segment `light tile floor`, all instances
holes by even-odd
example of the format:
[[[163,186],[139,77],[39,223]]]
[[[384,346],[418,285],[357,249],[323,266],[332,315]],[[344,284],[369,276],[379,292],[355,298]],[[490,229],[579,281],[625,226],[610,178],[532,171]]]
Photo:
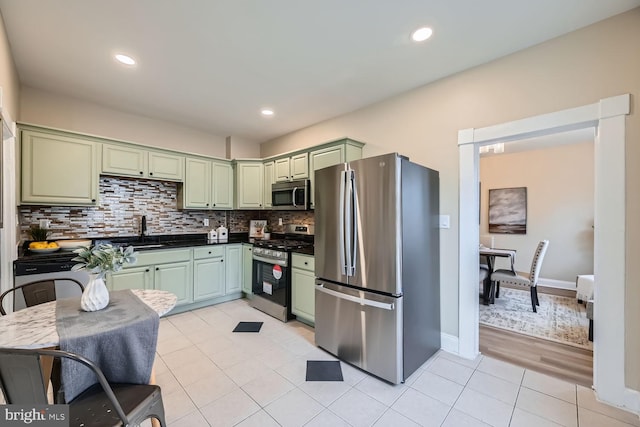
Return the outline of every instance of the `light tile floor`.
[[[640,426],[639,417],[597,402],[591,390],[487,357],[480,356],[472,362],[440,350],[403,384],[393,386],[342,362],[344,382],[305,382],[306,360],[335,360],[333,356],[314,346],[314,329],[296,321],[282,323],[250,307],[247,300],[237,300],[161,319],[155,367],[157,382],[161,386],[168,424],[172,427],[224,426],[319,426],[447,426],[550,426],[593,427]],[[261,333],[232,333],[238,321],[264,321]]]

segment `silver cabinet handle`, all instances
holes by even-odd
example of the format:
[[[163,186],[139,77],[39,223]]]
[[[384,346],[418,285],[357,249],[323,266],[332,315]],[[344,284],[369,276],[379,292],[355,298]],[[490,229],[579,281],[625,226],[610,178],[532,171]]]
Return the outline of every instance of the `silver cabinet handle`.
[[[353,296],[325,288],[321,283],[315,288],[319,291],[333,296],[342,299],[346,300],[363,305],[379,308],[391,311],[395,309],[395,304],[391,303],[384,303],[364,298],[358,297]]]

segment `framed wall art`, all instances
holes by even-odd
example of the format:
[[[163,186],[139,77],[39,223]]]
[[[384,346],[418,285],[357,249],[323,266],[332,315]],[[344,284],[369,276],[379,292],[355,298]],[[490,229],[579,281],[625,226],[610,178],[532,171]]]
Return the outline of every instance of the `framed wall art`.
[[[526,234],[527,218],[527,187],[518,187],[516,188],[489,189],[489,233],[502,234]]]

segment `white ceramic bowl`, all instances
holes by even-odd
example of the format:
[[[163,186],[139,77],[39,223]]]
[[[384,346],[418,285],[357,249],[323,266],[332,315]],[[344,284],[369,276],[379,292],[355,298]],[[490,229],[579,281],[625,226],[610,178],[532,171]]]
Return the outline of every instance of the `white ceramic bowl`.
[[[91,240],[81,239],[75,240],[62,240],[56,241],[59,247],[63,250],[69,251],[81,248],[82,247],[87,247],[91,246]]]

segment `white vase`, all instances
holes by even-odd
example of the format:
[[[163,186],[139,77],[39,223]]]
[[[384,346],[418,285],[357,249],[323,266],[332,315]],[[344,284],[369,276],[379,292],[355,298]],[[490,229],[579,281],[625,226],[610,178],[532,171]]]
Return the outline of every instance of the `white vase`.
[[[82,310],[89,312],[101,310],[107,306],[109,302],[109,293],[103,278],[96,274],[90,274],[90,279],[88,284],[86,285],[81,298],[80,305]]]

